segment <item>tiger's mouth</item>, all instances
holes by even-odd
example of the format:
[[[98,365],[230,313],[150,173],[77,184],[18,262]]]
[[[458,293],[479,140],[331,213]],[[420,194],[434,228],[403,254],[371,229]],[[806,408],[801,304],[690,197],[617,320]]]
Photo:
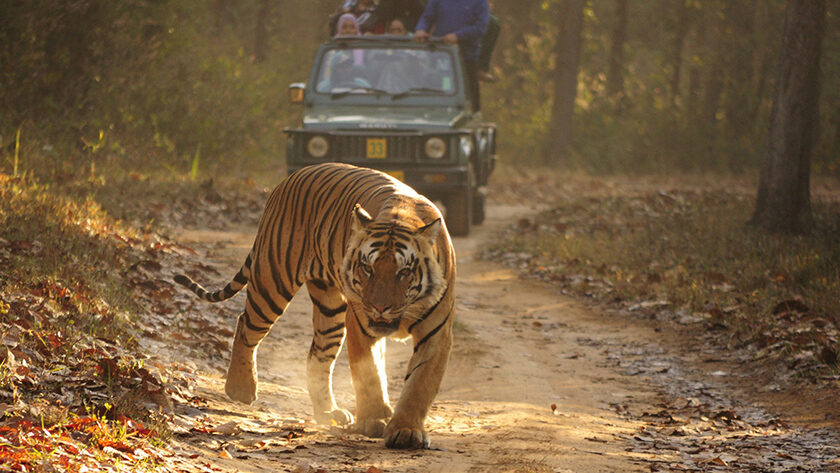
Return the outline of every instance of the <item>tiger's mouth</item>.
[[[398,317],[394,319],[388,319],[377,317],[369,317],[369,327],[374,330],[380,333],[390,333],[396,331],[399,327],[401,319]]]

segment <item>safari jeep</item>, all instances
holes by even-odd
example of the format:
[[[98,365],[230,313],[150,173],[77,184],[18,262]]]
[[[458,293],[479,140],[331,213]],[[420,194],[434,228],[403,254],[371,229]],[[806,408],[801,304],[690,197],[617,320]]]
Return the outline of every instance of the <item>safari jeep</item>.
[[[471,224],[480,224],[485,218],[486,185],[495,163],[495,125],[484,123],[468,91],[469,83],[456,46],[450,46],[438,41],[419,43],[408,37],[384,36],[339,37],[321,46],[316,54],[308,84],[296,83],[289,86],[290,102],[304,104],[302,123],[296,128],[288,128],[287,163],[289,173],[308,165],[328,161],[348,163],[380,170],[398,178],[443,207],[448,229],[455,236],[467,236]]]

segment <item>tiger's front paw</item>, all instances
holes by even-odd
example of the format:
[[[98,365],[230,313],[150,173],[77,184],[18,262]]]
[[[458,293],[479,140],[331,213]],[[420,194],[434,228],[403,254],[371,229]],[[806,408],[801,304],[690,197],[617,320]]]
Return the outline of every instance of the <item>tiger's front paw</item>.
[[[252,355],[238,353],[235,349],[228,369],[225,386],[225,391],[229,397],[233,400],[248,404],[252,403],[256,400],[258,385],[256,367]]]
[[[353,416],[347,409],[336,409],[329,411],[323,411],[315,413],[316,422],[320,424],[344,426],[353,423]]]
[[[233,400],[248,404],[253,403],[257,397],[258,380],[257,379],[256,352],[254,348],[243,346],[238,339],[235,339],[232,347],[231,356],[226,378],[225,389],[226,394]]]
[[[249,375],[248,373],[238,373],[229,371],[226,381],[225,388],[226,394],[233,400],[247,404],[253,403],[257,397],[257,381],[256,376]]]
[[[421,427],[401,427],[395,426],[392,421],[385,429],[384,435],[385,437],[385,444],[387,448],[400,449],[425,449],[430,447],[430,440],[426,431]]]
[[[352,426],[351,431],[362,434],[369,437],[376,438],[382,438],[387,424],[388,418],[368,418],[366,419],[358,419],[356,423]]]

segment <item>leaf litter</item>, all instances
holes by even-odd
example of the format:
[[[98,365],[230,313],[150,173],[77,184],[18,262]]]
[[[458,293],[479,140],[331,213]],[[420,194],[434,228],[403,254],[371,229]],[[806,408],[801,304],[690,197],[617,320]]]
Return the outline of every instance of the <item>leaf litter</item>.
[[[0,295],[0,331],[4,348],[0,354],[0,404],[6,414],[0,424],[0,467],[23,472],[38,468],[44,458],[67,471],[115,471],[114,463],[151,465],[162,471],[223,471],[202,456],[179,445],[167,445],[172,436],[211,448],[219,459],[266,459],[260,456],[270,449],[274,457],[307,449],[300,439],[320,437],[311,424],[303,422],[229,421],[220,423],[204,411],[212,402],[196,392],[197,367],[189,362],[164,360],[205,359],[211,368],[223,368],[230,336],[229,309],[222,307],[195,309],[196,302],[173,289],[171,268],[185,268],[189,272],[219,274],[194,250],[152,233],[139,238],[114,234],[113,241],[127,248],[122,274],[144,310],[142,319],[130,321],[143,336],[130,340],[87,337],[54,321],[75,319],[86,294],[51,282]],[[638,412],[628,403],[609,407],[629,417],[644,419],[646,426],[627,440],[638,453],[649,454],[651,470],[671,468],[691,471],[754,468],[758,471],[829,471],[836,466],[837,452],[827,444],[838,445],[829,432],[793,429],[777,419],[716,397],[711,386],[693,383],[673,389],[674,371],[661,360],[657,363],[620,365],[629,374],[663,377],[663,391],[668,395],[655,412]],[[165,219],[203,223],[189,212],[204,205],[180,203],[172,207],[157,207]],[[10,242],[0,239],[0,269],[13,251],[39,252],[39,242]],[[105,324],[126,315],[86,303],[85,309]],[[669,308],[667,301],[642,301],[637,311],[644,314]],[[611,282],[582,276],[574,280],[591,288],[609,290]],[[780,311],[779,319],[794,324],[803,318],[785,315],[798,307],[788,303]],[[371,441],[349,435],[340,441],[350,449]],[[303,462],[296,471],[327,471],[317,465]],[[648,351],[621,354],[630,359],[652,355]],[[173,356],[173,350],[197,352],[201,356]],[[218,216],[223,203],[206,215]],[[525,221],[519,226],[525,230],[535,226]],[[810,322],[814,327],[824,328],[830,325]],[[591,437],[591,442],[603,442],[602,437]],[[744,455],[740,446],[755,455]],[[256,215],[253,205],[245,209]],[[768,340],[768,347],[779,342]]]
[[[642,426],[632,435],[615,435],[630,444],[629,451],[639,453],[652,471],[754,471],[817,472],[840,471],[840,438],[834,429],[791,425],[764,410],[726,397],[720,378],[686,364],[677,356],[666,352],[659,345],[633,346],[617,340],[603,344],[608,364],[622,371],[625,376],[644,376],[657,386],[661,396],[652,410],[648,402],[637,402],[631,397],[604,407],[626,418],[641,422]]]
[[[660,289],[665,278],[686,285],[698,283],[689,282],[685,268],[649,260],[649,268],[633,268],[625,274],[617,264],[593,262],[574,252],[576,245],[645,225],[645,220],[675,219],[690,212],[697,201],[724,202],[742,198],[724,191],[659,190],[641,186],[635,192],[605,180],[582,190],[578,182],[551,186],[552,179],[526,177],[506,190],[513,201],[532,194],[532,201],[558,204],[533,216],[521,217],[494,245],[483,252],[483,258],[517,268],[524,277],[542,280],[558,287],[562,293],[591,298],[608,307],[608,311],[653,322],[656,332],[678,331],[692,339],[696,354],[668,355],[659,346],[627,347],[617,340],[603,349],[611,364],[625,376],[643,376],[658,384],[661,398],[656,410],[644,409],[645,401],[631,399],[605,407],[627,418],[645,423],[634,435],[620,436],[652,471],[840,471],[840,440],[834,427],[791,426],[769,412],[724,397],[730,386],[754,382],[757,366],[766,373],[764,391],[775,391],[797,386],[836,399],[840,379],[837,370],[840,336],[835,315],[815,311],[800,297],[776,299],[762,323],[747,323],[743,313],[757,310],[751,295],[740,294],[736,275],[713,270],[699,276],[713,296],[700,310],[676,304]],[[746,369],[701,371],[689,368],[684,360],[695,356],[708,363],[731,362]],[[766,275],[773,284],[789,283],[791,275],[785,271]],[[569,241],[570,253],[553,252],[552,239]],[[581,337],[578,342],[585,345],[597,342]],[[637,277],[635,288],[623,280]]]
[[[69,285],[57,280],[43,279],[27,282],[0,276],[0,408],[0,471],[116,471],[143,465],[163,471],[214,471],[166,446],[175,432],[201,429],[200,418],[177,414],[207,403],[194,392],[195,369],[174,353],[186,346],[222,360],[231,332],[223,318],[205,318],[182,311],[189,304],[177,296],[169,269],[190,260],[198,272],[209,269],[192,249],[152,232],[136,233],[106,220],[75,219],[68,213],[70,225],[78,225],[88,237],[111,247],[113,268],[130,290],[141,317],[135,317],[96,298],[84,283]],[[0,238],[0,275],[13,273],[5,271],[21,257],[38,257],[44,247],[39,240],[11,240]],[[228,199],[239,218],[252,218],[260,197],[251,196],[247,199]],[[229,437],[240,434],[240,425],[228,424],[215,427],[216,433]],[[300,427],[292,427],[285,439],[303,435]],[[258,442],[253,442],[245,448],[254,449]]]

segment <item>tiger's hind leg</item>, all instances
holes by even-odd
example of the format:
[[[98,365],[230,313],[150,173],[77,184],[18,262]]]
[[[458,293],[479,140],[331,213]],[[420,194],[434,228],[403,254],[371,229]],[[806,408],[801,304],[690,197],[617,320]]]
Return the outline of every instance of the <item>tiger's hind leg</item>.
[[[354,417],[348,410],[338,408],[335,402],[332,386],[332,376],[336,357],[340,351],[346,335],[345,316],[347,307],[346,300],[338,289],[319,280],[311,280],[306,283],[313,306],[313,328],[314,334],[307,361],[307,383],[316,421],[323,424],[334,424],[343,425],[352,423]]]
[[[249,285],[245,311],[239,316],[234,336],[230,362],[226,378],[225,391],[231,399],[250,405],[257,397],[258,383],[256,357],[258,345],[265,337],[276,320],[282,315],[289,303],[290,297],[277,296],[281,300],[275,300],[262,295],[254,289],[253,285]]]

